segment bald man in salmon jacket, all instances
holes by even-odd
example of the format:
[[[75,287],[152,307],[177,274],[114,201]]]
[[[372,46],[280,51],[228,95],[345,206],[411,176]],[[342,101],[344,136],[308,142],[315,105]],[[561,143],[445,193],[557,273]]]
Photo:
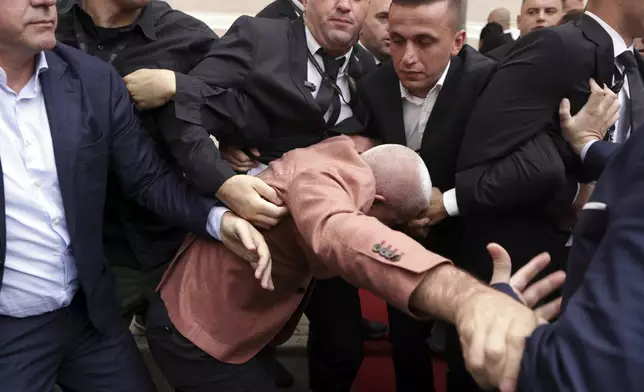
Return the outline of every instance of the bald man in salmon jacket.
[[[226,390],[262,392],[276,390],[264,363],[263,347],[282,344],[291,336],[301,316],[315,278],[323,279],[340,275],[355,286],[367,289],[404,311],[417,317],[436,316],[456,325],[465,344],[477,330],[517,337],[526,336],[540,323],[536,314],[511,298],[489,288],[451,265],[450,261],[431,252],[403,233],[390,229],[416,218],[429,203],[432,186],[429,174],[422,160],[414,151],[400,145],[381,145],[364,151],[355,139],[340,135],[308,148],[293,150],[271,164],[259,177],[274,188],[290,209],[291,216],[264,234],[272,257],[269,285],[257,281],[254,267],[218,242],[190,238],[171,265],[159,287],[159,296],[151,301],[148,319],[148,338],[152,354],[172,386],[183,392]],[[496,342],[500,339],[481,339]]]

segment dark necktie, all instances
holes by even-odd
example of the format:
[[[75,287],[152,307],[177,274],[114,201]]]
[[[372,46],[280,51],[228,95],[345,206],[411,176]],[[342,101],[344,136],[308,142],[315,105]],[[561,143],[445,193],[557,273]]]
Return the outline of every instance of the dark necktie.
[[[630,49],[617,57],[617,61],[625,68],[624,72],[627,78],[628,82],[630,97],[629,101],[631,118],[631,133],[635,132],[640,126],[644,125],[644,83],[638,68],[638,64],[634,54]]]
[[[324,75],[322,75],[322,81],[317,95],[316,100],[324,116],[331,106],[331,113],[327,123],[328,127],[333,127],[339,118],[341,110],[341,105],[340,96],[336,89],[337,85],[336,83],[339,72],[345,61],[345,56],[337,59],[327,53],[321,48],[316,53],[322,57],[324,65]]]

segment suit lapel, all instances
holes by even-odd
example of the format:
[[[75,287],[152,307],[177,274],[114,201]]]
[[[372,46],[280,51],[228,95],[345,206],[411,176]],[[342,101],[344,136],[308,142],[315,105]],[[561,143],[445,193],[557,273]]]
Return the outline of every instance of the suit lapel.
[[[382,83],[378,86],[374,86],[373,91],[374,98],[371,101],[376,105],[377,109],[375,121],[380,123],[378,127],[381,130],[384,143],[393,144],[407,145],[405,127],[402,106],[402,100],[400,90],[400,82],[396,74],[392,63],[389,62],[381,66],[377,72],[383,74]]]
[[[596,56],[596,76],[600,85],[612,86],[613,82],[614,67],[615,59],[612,41],[608,33],[591,17],[587,15],[583,15],[582,19],[576,22],[577,27],[581,29],[586,38],[593,42],[597,45]]]
[[[292,81],[302,95],[307,105],[319,115],[311,117],[318,119],[324,124],[323,115],[317,103],[313,97],[312,92],[305,84],[307,80],[308,64],[308,50],[303,19],[299,18],[291,23],[291,27],[288,34],[289,64],[289,74]]]
[[[459,82],[458,84],[459,75],[462,71],[462,61],[460,57],[453,56],[450,65],[444,84],[439,93],[436,102],[425,127],[421,147],[421,152],[425,152],[426,149],[433,145],[440,145],[452,137],[457,137],[455,130],[446,129],[447,121],[449,115],[454,113],[454,109],[453,105],[457,98]]]
[[[44,96],[54,151],[58,178],[68,223],[73,226],[75,220],[70,216],[75,210],[75,187],[74,183],[75,175],[74,165],[78,148],[79,127],[81,126],[81,107],[80,84],[79,80],[66,73],[67,64],[53,52],[45,52],[49,68],[39,76]]]

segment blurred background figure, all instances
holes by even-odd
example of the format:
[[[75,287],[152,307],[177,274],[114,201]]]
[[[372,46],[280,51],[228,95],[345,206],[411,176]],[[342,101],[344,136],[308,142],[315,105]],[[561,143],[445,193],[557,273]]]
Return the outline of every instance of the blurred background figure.
[[[360,44],[370,52],[374,57],[377,64],[387,61],[391,58],[390,51],[390,43],[388,25],[389,8],[391,4],[392,0],[371,0],[363,28],[360,34]]]
[[[502,46],[507,43],[506,39],[506,35],[503,33],[503,29],[501,25],[495,22],[491,22],[486,25],[481,31],[479,42],[479,51],[484,54],[492,50]]]
[[[562,10],[563,6],[562,0],[524,0],[521,6],[521,10],[517,18],[517,25],[520,31],[520,38],[535,30],[546,27],[557,25],[560,21],[563,14]],[[506,56],[513,44],[514,43],[507,43],[502,46],[485,54],[489,57],[497,61],[501,61]]]

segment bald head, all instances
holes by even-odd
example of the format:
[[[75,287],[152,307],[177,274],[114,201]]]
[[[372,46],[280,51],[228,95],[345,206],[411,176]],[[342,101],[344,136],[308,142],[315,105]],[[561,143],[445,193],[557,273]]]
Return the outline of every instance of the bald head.
[[[402,145],[384,144],[373,148],[361,154],[363,161],[372,169],[376,182],[376,194],[384,199],[383,204],[396,215],[397,220],[405,222],[414,218],[422,211],[427,208],[431,197],[432,187],[430,176],[422,159],[412,150]]]
[[[497,8],[490,12],[488,19],[488,23],[497,23],[502,26],[504,30],[510,29],[511,25],[511,16],[510,11],[506,8]]]

